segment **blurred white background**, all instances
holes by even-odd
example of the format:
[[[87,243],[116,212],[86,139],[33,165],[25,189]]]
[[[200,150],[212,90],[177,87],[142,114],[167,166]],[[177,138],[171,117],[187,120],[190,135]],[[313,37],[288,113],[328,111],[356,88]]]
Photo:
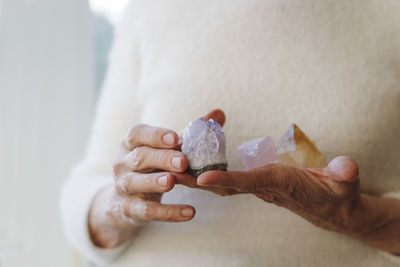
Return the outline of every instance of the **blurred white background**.
[[[0,267],[89,266],[69,245],[62,232],[58,207],[60,189],[72,166],[78,162],[83,155],[97,96],[107,65],[107,57],[112,37],[113,25],[128,0],[93,0],[89,3],[84,0],[0,0],[0,248]]]

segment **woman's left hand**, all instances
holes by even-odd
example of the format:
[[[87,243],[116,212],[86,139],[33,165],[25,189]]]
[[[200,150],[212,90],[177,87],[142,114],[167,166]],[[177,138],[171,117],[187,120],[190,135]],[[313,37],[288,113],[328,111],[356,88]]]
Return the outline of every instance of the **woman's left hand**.
[[[285,165],[274,164],[248,171],[209,171],[202,174],[196,179],[189,175],[181,174],[176,177],[178,183],[191,187],[211,191],[219,195],[252,194],[267,202],[289,209],[317,226],[333,231],[340,232],[362,240],[378,248],[394,253],[400,253],[400,200],[394,199],[375,197],[360,193],[359,187],[358,166],[354,160],[345,156],[341,156],[332,160],[326,168],[320,169],[302,168]],[[389,243],[388,236],[394,239]]]

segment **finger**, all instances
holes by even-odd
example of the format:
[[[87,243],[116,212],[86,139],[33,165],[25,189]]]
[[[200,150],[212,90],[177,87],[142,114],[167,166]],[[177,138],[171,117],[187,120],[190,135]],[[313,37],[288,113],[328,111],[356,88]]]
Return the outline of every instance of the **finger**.
[[[290,177],[298,177],[301,173],[296,174],[296,168],[277,164],[272,164],[267,166],[249,171],[208,171],[200,175],[197,179],[197,184],[203,186],[208,185],[232,188],[240,192],[255,192],[265,187],[275,191],[290,192],[296,185],[297,179],[287,179]]]
[[[197,184],[201,186],[214,186],[228,188],[232,188],[237,190],[240,192],[245,192],[243,191],[250,192],[254,190],[250,189],[250,184],[255,185],[248,181],[250,180],[249,176],[250,172],[232,171],[224,172],[226,171],[207,171],[199,176],[197,179]]]
[[[156,173],[144,174],[135,172],[131,172],[123,175],[117,178],[116,185],[118,192],[131,194],[136,193],[161,193],[170,191],[175,185],[175,180],[174,176],[170,173],[162,172],[164,173]]]
[[[359,169],[357,164],[353,158],[346,156],[339,156],[330,161],[326,169],[328,173],[335,181],[342,182],[351,182],[357,179],[359,175]]]
[[[154,127],[147,125],[143,124],[139,124],[130,129],[123,139],[121,143],[122,147],[127,151],[130,151],[139,146],[149,146],[155,148],[172,148],[176,146],[178,139],[178,135],[174,131],[167,129]]]
[[[215,109],[203,117],[205,121],[209,121],[207,120],[212,119],[219,123],[222,127],[224,125],[225,121],[225,115],[223,111],[219,109]]]
[[[174,175],[176,180],[175,180],[177,184],[181,184],[192,188],[197,188],[202,187],[198,185],[195,178],[189,174],[185,173],[180,173],[182,174],[176,173]]]
[[[176,184],[181,184],[191,188],[199,189],[204,190],[223,196],[229,196],[234,195],[240,193],[234,189],[230,188],[226,188],[211,186],[200,186],[197,184],[196,179],[192,176],[188,174],[182,173],[183,174],[175,173],[174,174],[176,180]]]
[[[183,136],[181,132],[178,136],[178,141],[176,147],[174,149],[178,151],[181,151],[181,147],[183,143]]]
[[[180,222],[187,221],[193,218],[195,214],[195,210],[192,206],[184,205],[167,205],[159,203],[154,201],[150,201],[137,199],[125,199],[122,203],[122,208],[125,216],[131,218],[136,221],[153,221],[176,222]]]
[[[344,195],[353,194],[355,190],[357,190],[359,183],[359,169],[357,164],[353,158],[346,156],[339,156],[330,161],[327,167],[322,170],[329,178],[328,183],[333,192],[339,195],[346,196]]]
[[[181,152],[173,150],[167,149],[157,149],[145,146],[141,146],[136,148],[132,151],[126,155],[125,159],[122,164],[125,164],[127,169],[131,171],[145,171],[151,169],[157,169],[174,172],[184,172],[187,168],[189,164],[187,157]]]

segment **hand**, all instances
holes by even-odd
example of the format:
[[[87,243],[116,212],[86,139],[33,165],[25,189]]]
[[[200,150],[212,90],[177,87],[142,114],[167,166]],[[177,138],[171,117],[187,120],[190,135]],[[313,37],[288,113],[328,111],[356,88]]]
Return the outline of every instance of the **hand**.
[[[119,152],[113,167],[115,185],[102,189],[94,198],[89,214],[89,229],[92,240],[97,246],[106,248],[118,246],[130,238],[136,227],[148,221],[183,222],[194,218],[195,210],[192,206],[184,205],[166,205],[160,203],[162,193],[172,190],[175,184],[175,175],[182,173],[188,168],[188,161],[186,157],[179,149],[180,145],[178,135],[172,130],[157,128],[142,124],[131,128],[121,142]],[[205,116],[205,119],[213,118],[223,124],[225,119],[224,114],[219,110],[215,110]]]
[[[196,180],[185,175],[179,175],[177,181],[190,187],[204,189],[221,195],[252,194],[267,202],[286,208],[301,216],[317,226],[333,231],[340,232],[362,240],[371,245],[386,251],[394,253],[400,253],[400,201],[396,199],[374,197],[360,193],[359,187],[358,166],[354,160],[344,155],[333,159],[325,169],[308,169],[276,164],[248,171],[208,171],[199,176]]]
[[[272,203],[287,208],[305,218],[315,224],[324,228],[337,231],[343,231],[347,228],[353,227],[350,223],[351,214],[360,199],[359,188],[358,168],[355,162],[351,159],[347,157],[338,157],[329,164],[327,168],[323,169],[308,169],[276,164],[268,165],[264,167],[248,171],[209,171],[204,173],[197,178],[197,181],[183,175],[178,176],[179,178],[178,182],[191,187],[199,188],[214,192],[221,195],[231,195],[247,193],[251,193],[267,202]]]
[[[207,172],[198,177],[197,184],[201,186],[213,186],[232,190],[233,194],[251,193],[265,201],[271,203],[284,207],[298,214],[318,226],[331,230],[345,232],[363,230],[355,228],[362,226],[353,224],[353,213],[360,200],[358,170],[357,164],[351,159],[347,157],[339,157],[330,162],[327,168],[323,169],[311,169],[299,168],[285,165],[275,164],[248,171],[233,171],[229,172],[213,171]]]

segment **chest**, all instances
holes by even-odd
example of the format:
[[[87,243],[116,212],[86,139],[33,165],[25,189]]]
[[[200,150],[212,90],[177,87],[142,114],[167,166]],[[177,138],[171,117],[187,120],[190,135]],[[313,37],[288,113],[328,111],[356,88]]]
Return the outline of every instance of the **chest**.
[[[238,164],[238,158],[233,151],[236,145],[253,138],[268,135],[277,141],[290,123],[295,122],[313,139],[328,158],[341,154],[354,156],[372,176],[380,175],[383,169],[400,174],[398,163],[400,144],[397,140],[400,135],[400,20],[396,14],[400,9],[400,4],[393,1],[386,2],[377,9],[378,1],[273,1],[191,1],[191,5],[177,1],[157,1],[157,7],[151,5],[152,1],[144,4],[139,26],[145,27],[139,37],[141,61],[141,71],[139,95],[144,107],[143,118],[145,122],[181,130],[188,121],[196,118],[216,107],[222,108],[227,114],[226,130],[231,146],[234,165]]]

